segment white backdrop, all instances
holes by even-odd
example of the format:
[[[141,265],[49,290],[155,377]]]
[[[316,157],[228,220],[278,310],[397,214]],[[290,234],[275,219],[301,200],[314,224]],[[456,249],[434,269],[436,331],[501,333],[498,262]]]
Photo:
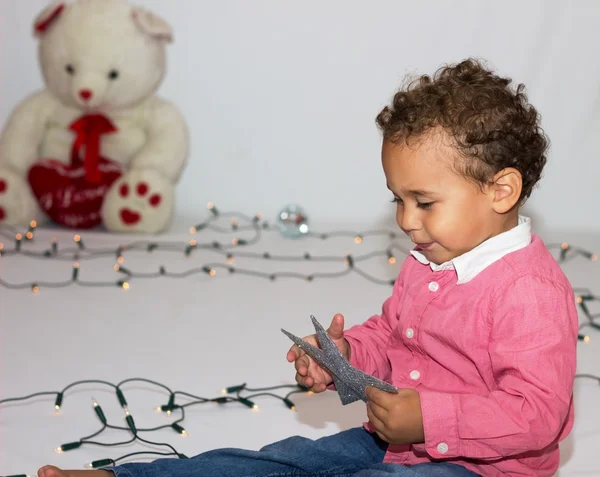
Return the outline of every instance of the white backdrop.
[[[192,131],[192,154],[178,191],[178,224],[188,224],[207,218],[206,203],[213,200],[222,211],[263,212],[268,218],[287,202],[304,204],[319,232],[340,228],[361,230],[362,224],[380,222],[394,213],[379,161],[379,137],[373,119],[408,72],[432,72],[443,63],[474,56],[485,58],[501,72],[527,84],[553,145],[544,180],[526,208],[538,227],[561,230],[543,237],[551,242],[565,241],[600,252],[600,221],[596,191],[599,163],[593,134],[600,124],[600,66],[598,58],[600,2],[596,0],[518,2],[372,0],[368,2],[253,0],[136,0],[166,18],[175,27],[175,43],[170,46],[169,73],[159,93],[182,108]],[[244,382],[261,387],[293,380],[293,367],[283,359],[289,344],[280,327],[301,335],[310,332],[309,314],[314,313],[324,324],[334,312],[345,312],[349,326],[378,311],[389,290],[353,275],[310,283],[294,280],[267,280],[218,272],[217,277],[195,276],[187,280],[133,280],[128,292],[115,287],[50,289],[42,286],[38,294],[0,288],[0,399],[60,387],[78,379],[97,378],[114,381],[138,375],[211,398],[224,386]],[[185,439],[168,429],[151,438],[170,442],[187,455],[222,446],[254,448],[296,433],[316,438],[363,422],[364,406],[341,407],[334,393],[297,399],[298,413],[291,413],[277,401],[260,400],[261,413],[255,414],[241,407],[227,407],[227,414],[212,406],[194,408],[184,426],[192,435]],[[53,398],[3,407],[0,411],[0,472],[33,474],[45,462],[75,468],[95,458],[117,456],[144,446],[104,450],[92,446],[57,456],[51,449],[97,429],[91,409],[91,395],[101,401],[111,422],[121,423],[122,413],[112,396],[93,387],[66,397],[63,415],[51,416]],[[30,24],[48,0],[0,0],[0,127],[18,101],[42,86]],[[577,423],[562,450],[561,477],[600,475],[597,456],[600,426],[597,383],[591,380],[576,381]],[[379,246],[370,238],[359,246],[350,239],[285,241],[273,233],[251,251],[301,255],[306,251],[316,255],[353,253]],[[69,279],[72,263],[36,261],[20,256],[0,259],[0,277],[13,283]],[[158,253],[126,256],[126,266],[138,271],[185,269],[218,259],[209,252],[196,251],[190,259]],[[170,422],[152,411],[163,396],[132,391],[131,408],[142,427]],[[599,266],[578,258],[564,267],[575,287],[589,287],[598,295]],[[112,257],[81,262],[81,280],[119,280]],[[578,372],[600,374],[598,331],[588,330],[593,341],[579,347]],[[315,262],[286,265],[252,260],[235,265],[260,270],[298,269],[314,272]],[[55,235],[61,244],[71,243],[72,232],[40,230],[30,248],[43,249]],[[82,235],[88,247],[113,246],[131,240],[89,232]],[[369,269],[377,276],[393,276],[387,260],[375,259]],[[171,239],[187,242],[189,234],[171,234]]]
[[[175,28],[175,42],[170,48],[169,73],[159,93],[176,103],[184,112],[192,132],[192,157],[178,190],[178,215],[181,221],[193,221],[204,213],[206,202],[213,201],[223,209],[242,209],[249,213],[260,211],[271,216],[286,202],[299,202],[318,220],[378,220],[391,212],[379,159],[379,137],[373,117],[390,98],[406,72],[432,72],[443,63],[474,56],[486,59],[502,73],[527,84],[531,99],[543,114],[543,125],[552,140],[551,159],[541,185],[527,207],[537,226],[600,230],[600,219],[595,211],[599,202],[595,189],[600,168],[595,137],[600,121],[600,65],[598,58],[600,2],[556,0],[484,2],[475,0],[414,2],[396,0],[360,2],[310,0],[302,2],[280,1],[136,0],[166,18]],[[42,86],[31,29],[31,21],[48,0],[0,0],[0,125],[18,101]]]

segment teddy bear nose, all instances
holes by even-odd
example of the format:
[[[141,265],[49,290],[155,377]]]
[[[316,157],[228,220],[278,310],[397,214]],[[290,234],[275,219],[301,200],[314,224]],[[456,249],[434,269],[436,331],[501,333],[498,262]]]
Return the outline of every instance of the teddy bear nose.
[[[89,100],[92,96],[93,94],[91,90],[87,89],[81,89],[79,93],[80,97],[84,100]]]

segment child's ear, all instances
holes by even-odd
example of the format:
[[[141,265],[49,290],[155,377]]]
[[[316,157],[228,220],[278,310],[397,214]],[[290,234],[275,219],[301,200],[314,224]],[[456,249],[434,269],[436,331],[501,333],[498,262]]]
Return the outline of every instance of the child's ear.
[[[492,206],[495,211],[502,214],[511,210],[514,206],[518,204],[522,190],[522,176],[520,172],[513,168],[507,168],[498,172],[492,179],[492,185],[490,191],[492,195]]]

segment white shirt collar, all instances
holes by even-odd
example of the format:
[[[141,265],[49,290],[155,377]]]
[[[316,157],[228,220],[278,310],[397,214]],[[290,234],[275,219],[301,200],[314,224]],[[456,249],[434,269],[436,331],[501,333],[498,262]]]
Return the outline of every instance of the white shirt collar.
[[[519,216],[517,226],[510,230],[493,237],[483,242],[472,250],[449,261],[438,265],[430,261],[421,253],[415,250],[410,252],[419,262],[425,265],[429,265],[433,271],[451,270],[455,269],[458,277],[458,284],[466,283],[471,280],[487,267],[507,254],[525,247],[531,243],[531,219],[524,216]]]

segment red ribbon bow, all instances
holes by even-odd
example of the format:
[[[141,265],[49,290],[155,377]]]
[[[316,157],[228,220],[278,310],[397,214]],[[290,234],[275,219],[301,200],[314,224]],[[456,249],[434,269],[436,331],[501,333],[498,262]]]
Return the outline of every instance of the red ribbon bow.
[[[100,114],[92,114],[82,116],[70,125],[70,129],[76,133],[76,137],[73,143],[71,151],[71,160],[73,167],[81,163],[80,152],[81,148],[85,146],[85,154],[83,160],[84,167],[87,181],[94,183],[100,183],[102,174],[99,169],[100,151],[100,135],[114,133],[117,129],[108,118]]]

